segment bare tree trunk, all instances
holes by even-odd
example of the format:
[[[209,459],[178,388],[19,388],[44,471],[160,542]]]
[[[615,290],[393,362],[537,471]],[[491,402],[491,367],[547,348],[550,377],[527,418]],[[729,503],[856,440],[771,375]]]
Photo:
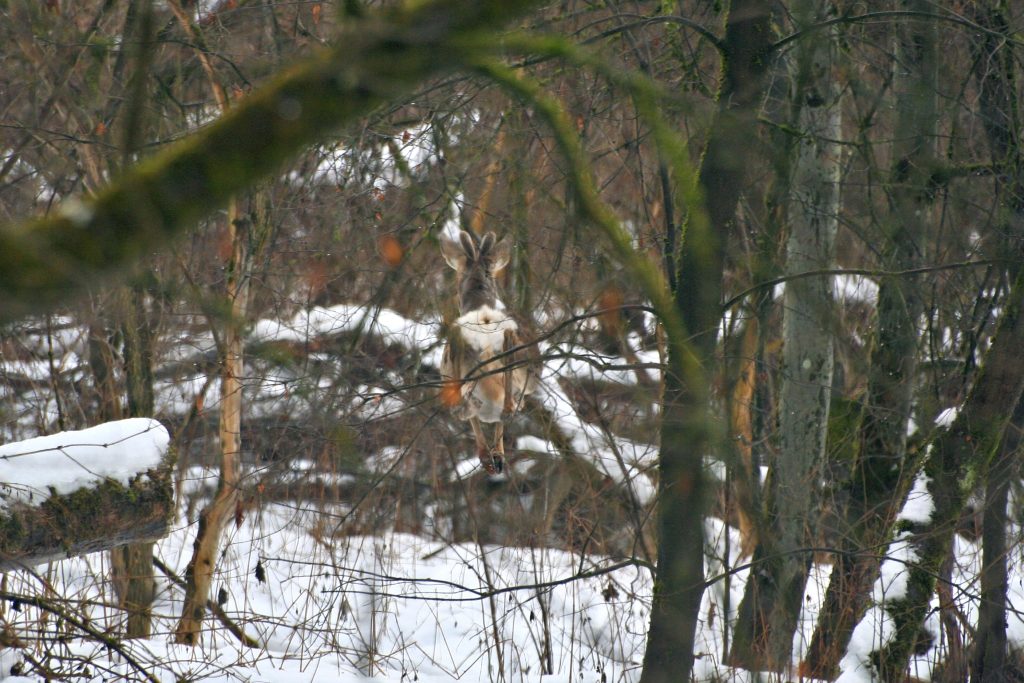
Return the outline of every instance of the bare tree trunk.
[[[122,292],[114,292],[110,308],[117,312],[112,317],[122,319],[121,323],[97,320],[90,326],[89,345],[90,364],[98,396],[98,418],[104,422],[121,419],[124,415],[121,392],[115,371],[119,361],[114,346],[115,328],[125,337],[125,358],[124,368],[125,380],[129,388],[129,396],[138,394],[140,383],[145,383],[149,377],[149,397],[147,410],[140,412],[129,411],[130,417],[150,417],[153,411],[151,375],[146,375],[136,361],[128,363],[128,351],[137,341],[140,333],[133,320],[125,317],[129,310]],[[111,584],[120,608],[127,612],[125,635],[129,638],[142,638],[150,636],[152,603],[155,596],[155,582],[152,563],[153,542],[146,541],[138,544],[119,545],[110,550]]]
[[[1007,627],[1007,597],[1008,593],[1007,538],[1009,518],[1007,511],[1009,490],[1012,481],[1019,476],[1019,460],[1024,433],[1024,405],[1019,400],[1010,424],[1007,429],[999,453],[988,472],[982,527],[983,558],[980,579],[980,605],[971,665],[971,680],[977,683],[999,683],[1007,679],[1006,665],[1008,650]]]
[[[988,29],[976,44],[975,75],[979,88],[979,108],[993,163],[1005,165],[1005,169],[995,174],[995,198],[999,219],[993,252],[1001,253],[1024,233],[1024,179],[1021,175],[1020,113],[1016,82],[1014,48],[1006,15],[1007,7],[1003,0],[972,4],[974,21]],[[983,558],[980,579],[981,598],[971,665],[971,680],[977,683],[995,683],[1006,679],[1008,570],[1007,563],[1007,507],[1010,482],[1019,475],[1018,459],[1021,453],[1024,406],[1019,401],[1000,450],[988,473],[982,527]],[[1021,267],[1013,265],[1010,272],[1018,273]]]
[[[807,278],[788,281],[784,295],[783,340],[783,376],[780,397],[779,452],[770,472],[765,497],[765,524],[756,556],[758,571],[751,571],[735,631],[732,662],[748,668],[784,671],[791,665],[793,636],[798,624],[811,557],[809,547],[815,522],[818,482],[824,462],[833,368],[832,313],[832,287],[830,278]],[[832,74],[835,50],[834,33],[826,33],[815,40],[803,41],[795,63],[793,98],[802,137],[796,151],[789,212],[790,232],[787,243],[786,273],[790,275],[833,267],[835,237],[838,225],[840,153],[840,90]],[[802,25],[823,19],[813,14],[813,2],[797,8],[798,19]]]
[[[907,427],[918,359],[918,323],[923,307],[917,283],[907,278],[889,277],[880,281],[876,337],[871,352],[866,403],[858,431],[859,448],[850,481],[844,486],[841,529],[835,562],[822,610],[800,673],[805,676],[834,679],[854,629],[866,609],[867,597],[879,570],[880,549],[888,543],[895,518],[920,467],[920,458],[908,458],[906,446]],[[894,76],[894,94],[897,117],[890,196],[892,215],[884,251],[885,267],[892,270],[911,268],[921,263],[921,244],[930,219],[928,185],[934,157],[936,115],[935,86],[936,63],[934,25],[928,22],[908,21],[898,25],[898,71]],[[927,11],[926,3],[915,0],[899,3],[902,9]]]
[[[128,401],[128,415],[132,417],[153,416],[154,410],[152,359],[152,336],[151,323],[146,313],[144,288],[134,285],[121,293],[122,326],[124,371]],[[111,550],[112,581],[123,609],[128,613],[125,634],[127,638],[146,638],[151,635],[152,621],[152,607],[156,592],[153,562],[153,542],[145,542],[123,546]]]
[[[665,376],[663,419],[659,461],[658,546],[658,570],[641,683],[666,683],[689,679],[693,667],[695,633],[703,590],[703,530],[706,490],[701,464],[702,455],[714,446],[709,421],[707,377],[683,377],[669,371]],[[699,367],[713,368],[721,302],[725,245],[733,226],[751,140],[756,139],[756,116],[763,94],[768,48],[772,36],[769,3],[762,0],[735,0],[730,8],[724,41],[725,60],[719,110],[711,132],[699,180],[706,201],[710,229],[700,242],[690,239],[684,245],[674,298],[687,329],[694,335]],[[679,360],[670,358],[669,367],[684,366]]]
[[[103,305],[93,305],[93,319],[90,323],[88,341],[89,365],[92,376],[97,402],[95,418],[102,422],[118,420],[124,417],[121,402],[122,395],[118,385],[116,370],[118,362],[114,347],[115,328],[102,312]]]
[[[725,490],[731,497],[729,508],[734,503],[740,537],[740,557],[749,557],[754,551],[759,537],[761,493],[759,483],[759,468],[755,464],[754,443],[764,431],[758,429],[758,365],[763,359],[764,336],[761,321],[767,317],[759,307],[746,323],[735,354],[726,349],[725,375],[730,383],[727,388],[729,424],[728,445],[734,450],[727,469],[730,482]],[[731,509],[726,508],[727,519],[731,514]],[[734,357],[736,362],[727,362]]]
[[[221,406],[219,428],[221,451],[221,467],[217,491],[213,500],[200,514],[193,556],[186,570],[186,589],[182,614],[175,632],[175,642],[192,645],[197,643],[209,596],[222,532],[229,519],[233,518],[237,504],[240,466],[243,358],[242,327],[247,311],[250,269],[250,225],[248,219],[239,219],[236,201],[231,201],[228,212],[228,228],[233,249],[228,268],[227,295],[230,306],[230,316],[224,327],[222,338]]]

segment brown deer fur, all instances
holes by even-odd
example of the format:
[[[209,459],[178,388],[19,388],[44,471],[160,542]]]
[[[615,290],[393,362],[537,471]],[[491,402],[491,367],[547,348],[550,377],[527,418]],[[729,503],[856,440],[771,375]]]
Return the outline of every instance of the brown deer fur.
[[[535,344],[524,344],[523,322],[511,314],[500,300],[494,274],[507,265],[511,255],[511,246],[507,239],[497,241],[491,232],[478,239],[467,232],[460,231],[458,242],[442,238],[441,251],[446,261],[456,272],[460,316],[450,327],[441,365],[442,400],[461,419],[469,421],[474,433],[478,457],[489,474],[502,472],[504,460],[504,421],[520,409],[524,399],[536,386],[535,367],[529,362],[539,355]],[[493,440],[488,443],[481,423],[494,423]]]

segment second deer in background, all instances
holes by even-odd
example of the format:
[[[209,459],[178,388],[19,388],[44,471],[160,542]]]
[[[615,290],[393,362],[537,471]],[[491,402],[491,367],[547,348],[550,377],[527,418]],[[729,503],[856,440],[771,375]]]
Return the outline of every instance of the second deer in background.
[[[508,311],[500,299],[494,275],[509,263],[512,247],[507,238],[498,241],[490,231],[479,239],[465,231],[460,231],[457,241],[441,238],[441,250],[446,262],[456,271],[458,294],[459,316],[450,328],[441,363],[442,400],[461,419],[469,421],[472,427],[481,464],[489,474],[499,474],[504,468],[504,422],[521,408],[524,398],[536,388],[536,360],[539,354],[536,344],[524,344],[524,327],[520,320]],[[488,442],[481,423],[494,423],[493,440]]]

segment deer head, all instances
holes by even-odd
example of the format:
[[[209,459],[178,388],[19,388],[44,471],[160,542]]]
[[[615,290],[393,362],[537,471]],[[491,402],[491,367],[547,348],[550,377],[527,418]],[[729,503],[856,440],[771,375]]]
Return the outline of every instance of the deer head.
[[[494,233],[489,232],[479,239],[465,231],[460,231],[458,241],[441,238],[441,249],[444,259],[456,272],[460,314],[486,306],[493,308],[498,308],[498,290],[494,275],[508,264],[511,254],[511,245],[508,239],[496,240]]]

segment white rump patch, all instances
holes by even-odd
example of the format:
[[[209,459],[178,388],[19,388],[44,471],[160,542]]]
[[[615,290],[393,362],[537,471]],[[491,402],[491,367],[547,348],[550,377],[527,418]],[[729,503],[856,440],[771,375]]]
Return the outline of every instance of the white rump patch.
[[[504,347],[504,335],[506,330],[516,331],[519,327],[506,311],[493,309],[486,305],[462,315],[456,321],[463,338],[474,350],[486,357],[503,352]]]

